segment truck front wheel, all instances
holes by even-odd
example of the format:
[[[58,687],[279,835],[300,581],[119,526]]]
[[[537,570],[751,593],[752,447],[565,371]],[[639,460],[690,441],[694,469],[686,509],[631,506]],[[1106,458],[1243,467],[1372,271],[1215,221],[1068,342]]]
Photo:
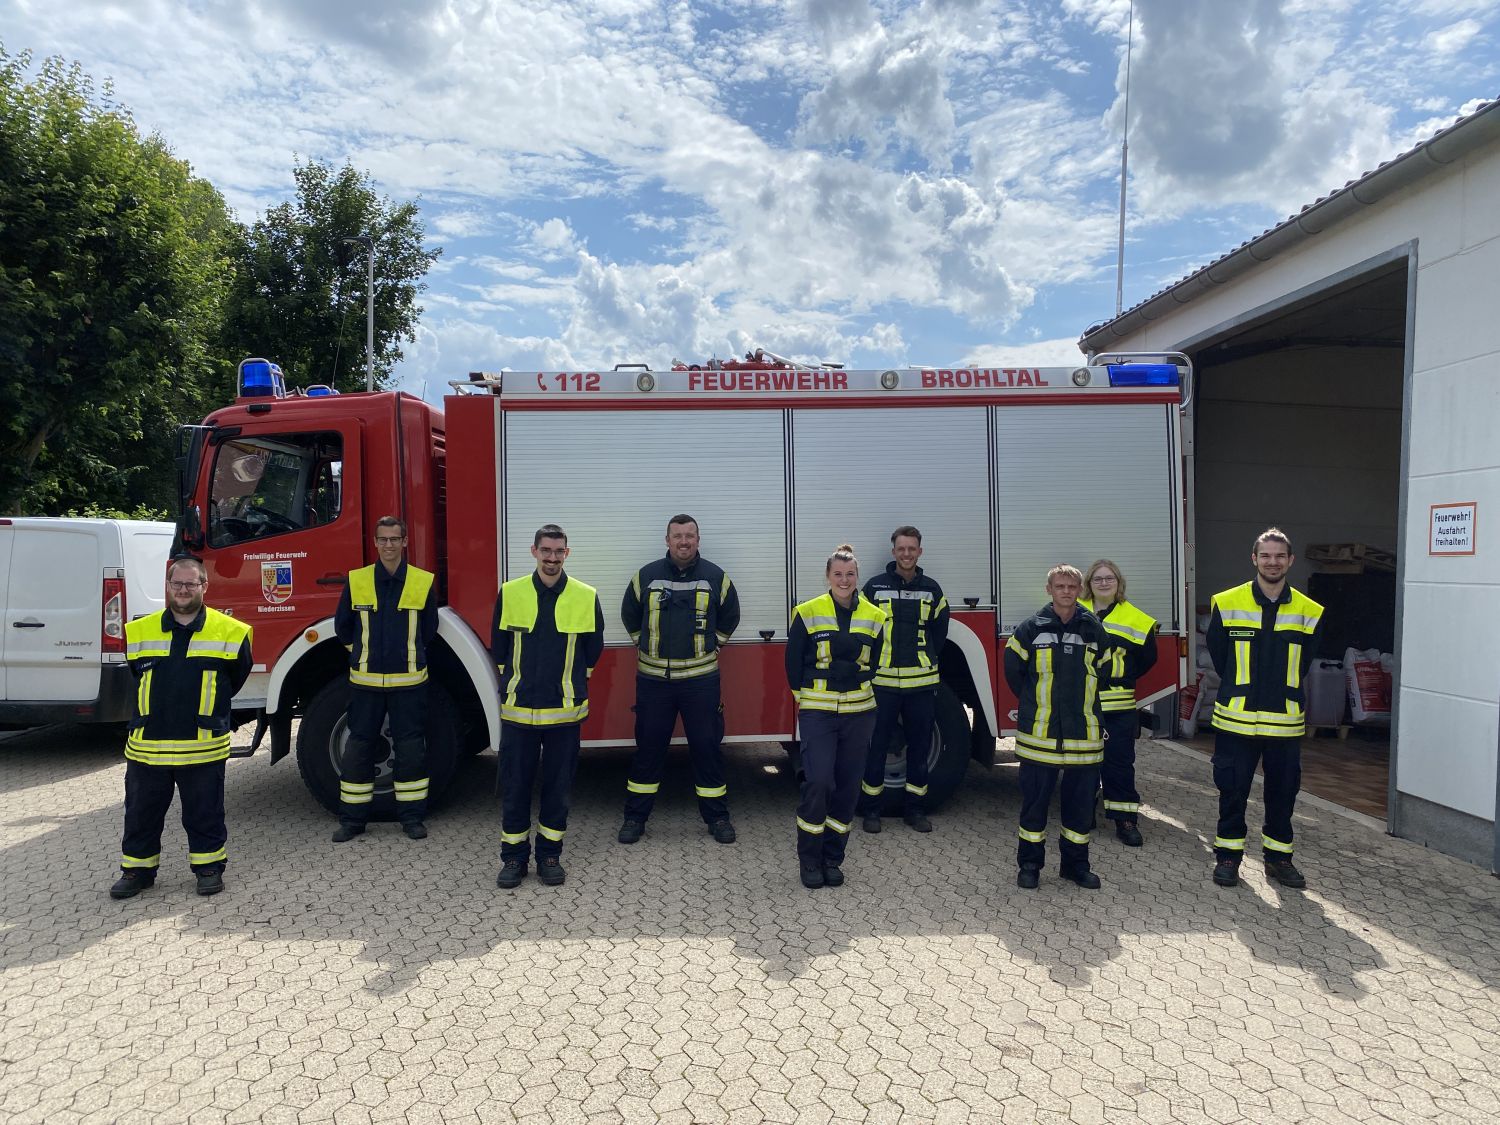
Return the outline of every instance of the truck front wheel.
[[[937,809],[951,797],[961,783],[969,762],[972,736],[967,714],[956,693],[945,683],[937,687],[934,728],[931,745],[925,749],[928,757],[928,792],[923,806],[928,812]],[[899,817],[905,809],[906,762],[908,753],[904,729],[898,725],[887,754],[884,786],[883,813]]]
[[[322,687],[307,705],[297,735],[297,756],[299,771],[310,793],[331,813],[340,812],[340,766],[348,739],[346,713],[351,690],[347,681],[335,680]],[[426,760],[429,779],[429,807],[441,802],[452,780],[460,754],[458,710],[449,693],[431,681],[427,687]],[[391,821],[398,818],[393,783],[393,761],[389,739],[384,727],[374,750],[376,774],[374,796],[368,815],[371,821]]]

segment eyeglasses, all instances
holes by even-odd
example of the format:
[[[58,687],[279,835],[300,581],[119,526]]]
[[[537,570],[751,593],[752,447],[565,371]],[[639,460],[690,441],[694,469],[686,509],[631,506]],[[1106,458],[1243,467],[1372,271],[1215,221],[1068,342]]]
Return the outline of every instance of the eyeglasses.
[[[204,585],[201,581],[187,582],[169,581],[167,584],[170,589],[180,592],[190,592]]]
[[[402,536],[391,537],[389,536],[376,536],[375,541],[377,545],[396,545],[404,542],[406,537]]]
[[[1101,573],[1094,576],[1091,580],[1093,582],[1107,584],[1117,582],[1117,577],[1113,575],[1109,575]]]

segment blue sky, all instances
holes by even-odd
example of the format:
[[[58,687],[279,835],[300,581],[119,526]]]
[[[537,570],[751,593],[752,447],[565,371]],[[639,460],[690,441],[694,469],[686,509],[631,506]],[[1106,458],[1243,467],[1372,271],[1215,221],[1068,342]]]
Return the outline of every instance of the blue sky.
[[[750,347],[862,367],[912,363],[1075,363],[1080,331],[1114,313],[1117,204],[1128,0],[1017,2],[858,0],[509,2],[402,0],[0,1],[5,48],[75,59],[220,190],[244,221],[291,194],[294,156],[353,162],[393,198],[420,197],[429,237],[444,253],[430,277],[421,327],[398,372],[401,385],[430,397],[470,370],[585,368],[738,354]],[[1492,0],[1136,0],[1129,112],[1131,165],[1124,301],[1126,308],[1500,93],[1500,17]]]

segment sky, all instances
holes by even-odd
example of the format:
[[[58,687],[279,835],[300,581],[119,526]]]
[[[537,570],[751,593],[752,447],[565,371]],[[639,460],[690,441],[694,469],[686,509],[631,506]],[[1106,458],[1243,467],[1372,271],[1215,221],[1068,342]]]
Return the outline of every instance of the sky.
[[[1500,7],[1491,0],[1135,0],[1091,0],[699,0],[358,0],[0,0],[0,39],[7,51],[75,60],[219,190],[243,222],[292,195],[296,159],[351,162],[392,199],[419,199],[429,243],[443,248],[395,382],[432,400],[471,370],[579,370],[736,356],[751,348],[861,368],[913,364],[1074,365],[1082,330],[1115,314],[1121,138],[1128,125],[1129,167],[1123,307],[1129,307],[1500,94]]]

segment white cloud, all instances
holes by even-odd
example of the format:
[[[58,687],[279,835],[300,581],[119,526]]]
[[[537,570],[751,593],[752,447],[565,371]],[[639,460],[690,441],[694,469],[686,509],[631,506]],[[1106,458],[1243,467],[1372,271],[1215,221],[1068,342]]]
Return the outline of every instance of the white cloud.
[[[1468,17],[1433,31],[1426,36],[1423,44],[1437,55],[1453,55],[1468,48],[1472,41],[1481,35],[1483,28],[1479,20]]]

